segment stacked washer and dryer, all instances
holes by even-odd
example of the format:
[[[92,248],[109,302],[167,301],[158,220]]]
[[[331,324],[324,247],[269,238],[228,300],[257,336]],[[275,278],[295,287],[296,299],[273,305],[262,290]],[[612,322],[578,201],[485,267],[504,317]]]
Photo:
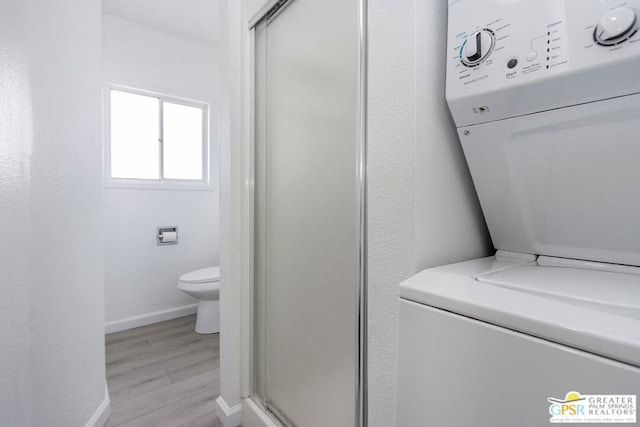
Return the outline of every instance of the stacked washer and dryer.
[[[447,57],[447,97],[491,237],[498,253],[494,256],[423,271],[400,285],[400,304],[397,427],[426,426],[543,426],[553,422],[598,422],[602,425],[634,422],[640,388],[640,32],[640,0],[450,0]]]

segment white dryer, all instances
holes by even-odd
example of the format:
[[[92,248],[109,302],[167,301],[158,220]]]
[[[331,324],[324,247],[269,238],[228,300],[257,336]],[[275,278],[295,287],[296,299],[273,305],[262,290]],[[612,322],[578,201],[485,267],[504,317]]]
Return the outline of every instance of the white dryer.
[[[449,0],[447,98],[497,254],[490,257],[423,271],[400,285],[400,306],[397,417],[397,427],[542,426],[558,422],[613,424],[638,422],[636,400],[640,395],[640,32],[640,0]]]

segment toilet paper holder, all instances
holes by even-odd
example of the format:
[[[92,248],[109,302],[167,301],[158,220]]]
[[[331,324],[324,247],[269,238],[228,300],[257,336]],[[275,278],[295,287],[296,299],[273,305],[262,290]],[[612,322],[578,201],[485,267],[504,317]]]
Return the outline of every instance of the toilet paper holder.
[[[157,231],[156,236],[158,246],[170,245],[174,245],[178,244],[178,226],[166,226],[164,227],[157,227]]]

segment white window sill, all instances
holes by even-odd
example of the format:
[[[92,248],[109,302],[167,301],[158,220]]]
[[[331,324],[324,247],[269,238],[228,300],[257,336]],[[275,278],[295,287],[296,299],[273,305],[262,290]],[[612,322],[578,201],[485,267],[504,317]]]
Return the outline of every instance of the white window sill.
[[[192,182],[188,182],[165,180],[162,181],[137,179],[108,179],[104,184],[104,189],[121,189],[144,190],[176,190],[199,191],[215,191],[215,187],[211,183],[207,183],[202,181]]]

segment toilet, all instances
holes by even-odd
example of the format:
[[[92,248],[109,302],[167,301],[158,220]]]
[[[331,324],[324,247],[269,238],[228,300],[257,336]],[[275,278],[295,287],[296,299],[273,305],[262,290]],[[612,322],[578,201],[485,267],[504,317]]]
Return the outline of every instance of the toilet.
[[[199,300],[196,321],[195,332],[199,334],[211,334],[219,332],[219,266],[215,266],[192,271],[184,274],[179,277],[177,288],[189,295]]]

